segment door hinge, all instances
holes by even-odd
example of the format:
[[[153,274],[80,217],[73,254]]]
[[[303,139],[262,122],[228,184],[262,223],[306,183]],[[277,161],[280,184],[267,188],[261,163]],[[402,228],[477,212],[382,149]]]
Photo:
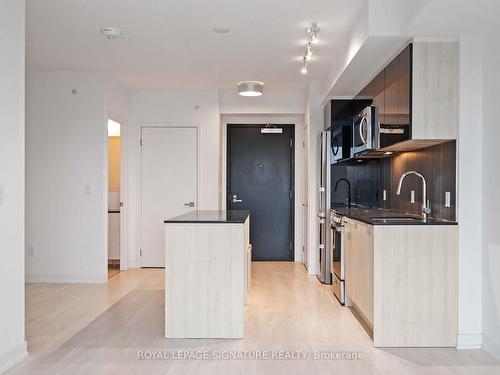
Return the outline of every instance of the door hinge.
[[[142,249],[140,249],[140,256],[142,256]]]
[[[290,148],[293,148],[293,140],[294,139],[290,138]]]
[[[143,141],[141,137],[140,140],[140,146],[143,146]]]
[[[292,199],[293,195],[293,191],[291,190],[289,190],[289,199]]]
[[[292,243],[290,240],[289,245],[289,250],[292,251]]]

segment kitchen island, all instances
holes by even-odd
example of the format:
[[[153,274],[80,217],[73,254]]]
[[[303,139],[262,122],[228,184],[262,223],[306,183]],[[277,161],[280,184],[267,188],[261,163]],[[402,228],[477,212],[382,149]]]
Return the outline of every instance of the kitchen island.
[[[244,333],[244,306],[249,286],[249,211],[193,211],[184,215],[165,220],[166,255],[165,272],[165,338],[242,338]]]

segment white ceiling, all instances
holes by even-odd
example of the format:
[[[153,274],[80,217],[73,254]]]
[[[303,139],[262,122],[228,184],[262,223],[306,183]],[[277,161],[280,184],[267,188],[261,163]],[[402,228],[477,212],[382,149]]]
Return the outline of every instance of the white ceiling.
[[[277,91],[303,88],[309,80],[323,78],[328,71],[336,49],[347,35],[364,0],[130,0],[27,0],[27,60],[29,69],[98,70],[108,72],[120,82],[133,89],[232,89],[240,80],[262,80],[267,90]],[[307,77],[300,74],[301,60],[305,47],[305,29],[314,20],[320,25],[319,41]],[[122,28],[122,37],[115,40],[107,40],[99,31],[103,26],[116,26]],[[229,34],[213,33],[213,27],[229,28]]]

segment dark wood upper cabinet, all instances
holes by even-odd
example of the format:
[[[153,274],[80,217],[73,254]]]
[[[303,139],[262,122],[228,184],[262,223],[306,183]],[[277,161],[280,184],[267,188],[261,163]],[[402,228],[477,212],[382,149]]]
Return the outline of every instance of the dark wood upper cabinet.
[[[367,84],[356,97],[358,99],[362,99],[371,100],[373,105],[377,107],[379,112],[379,121],[385,121],[385,99],[386,73],[385,69],[380,72]]]
[[[410,127],[411,91],[411,51],[412,45],[410,44],[399,54],[360,91],[356,98],[362,98],[371,99],[373,103],[378,109],[380,124],[395,125],[406,124]]]
[[[411,96],[412,86],[411,82],[412,62],[412,45],[409,45],[399,54],[398,59],[399,81],[398,86],[398,102],[399,124],[407,124],[410,128],[410,137],[411,135]]]

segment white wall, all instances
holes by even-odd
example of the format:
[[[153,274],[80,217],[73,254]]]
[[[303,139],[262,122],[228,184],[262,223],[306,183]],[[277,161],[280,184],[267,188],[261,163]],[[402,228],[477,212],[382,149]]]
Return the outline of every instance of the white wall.
[[[140,247],[140,211],[141,207],[140,198],[140,136],[141,126],[198,126],[201,140],[200,149],[200,172],[198,209],[218,209],[219,151],[219,103],[217,91],[187,91],[173,90],[171,91],[153,91],[135,92],[131,94],[130,103],[130,120],[127,128],[128,136],[127,146],[128,164],[128,221],[129,267],[140,267],[138,256]]]
[[[237,94],[236,91],[226,91],[220,93],[220,110],[222,114],[303,114],[305,110],[306,93],[303,89],[302,91],[284,92],[267,92],[263,95],[258,97],[244,97]]]
[[[459,306],[457,346],[461,348],[479,348],[481,344],[481,245],[482,239],[481,230],[482,226],[481,211],[481,181],[482,165],[480,152],[475,152],[482,141],[481,84],[481,60],[482,44],[480,38],[472,36],[462,36],[460,40],[460,102],[458,151],[458,195],[457,210],[459,226],[459,291],[458,300]]]
[[[310,82],[308,89],[307,98],[306,121],[308,125],[309,152],[308,159],[308,182],[309,186],[308,195],[308,230],[309,234],[308,243],[308,257],[306,265],[310,275],[316,275],[319,271],[318,267],[319,251],[318,247],[319,241],[319,231],[317,214],[318,206],[318,197],[319,165],[320,161],[319,154],[319,137],[321,132],[324,128],[324,111],[321,102],[322,97],[319,82]]]
[[[21,0],[0,0],[0,139],[0,255],[2,260],[0,264],[0,293],[1,297],[0,320],[0,373],[12,366],[27,355],[24,322],[25,315],[24,260],[24,166],[25,78],[25,2]]]
[[[482,98],[483,120],[482,162],[483,167],[482,180],[482,203],[483,275],[482,284],[483,288],[482,303],[483,331],[483,348],[500,360],[500,232],[499,228],[500,204],[499,188],[500,184],[500,174],[498,165],[500,145],[500,127],[499,123],[500,115],[500,72],[498,68],[500,64],[500,51],[498,47],[498,32],[487,35],[483,42],[483,83]],[[476,201],[477,191],[468,198]],[[473,152],[478,149],[474,148],[468,151]]]
[[[57,71],[30,71],[27,76],[26,177],[26,215],[26,246],[34,249],[34,255],[26,258],[27,280],[33,282],[103,282],[107,281],[106,256],[106,222],[105,217],[107,196],[106,185],[106,164],[107,137],[105,103],[105,81],[103,75],[95,72]]]

